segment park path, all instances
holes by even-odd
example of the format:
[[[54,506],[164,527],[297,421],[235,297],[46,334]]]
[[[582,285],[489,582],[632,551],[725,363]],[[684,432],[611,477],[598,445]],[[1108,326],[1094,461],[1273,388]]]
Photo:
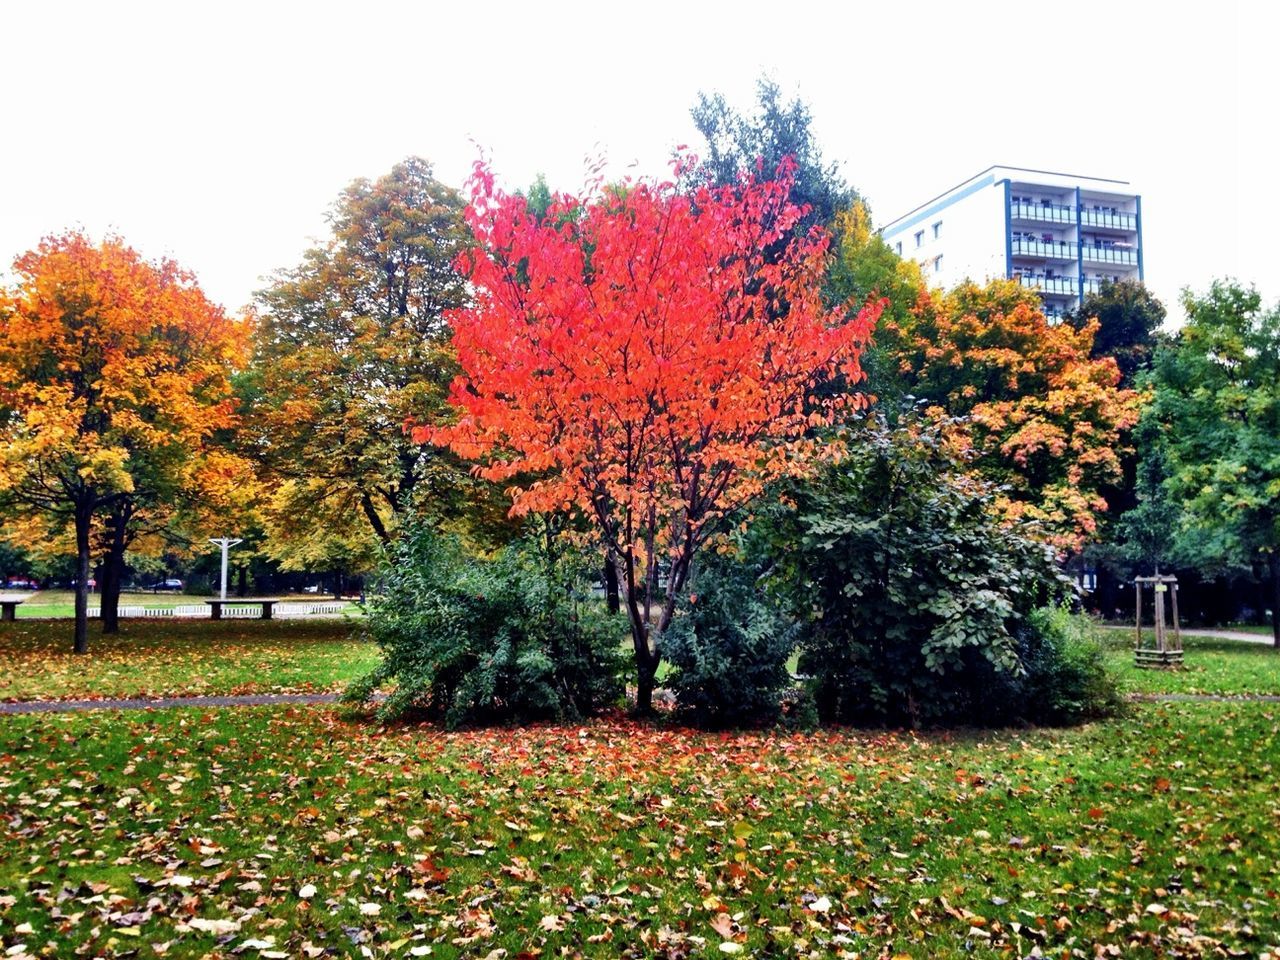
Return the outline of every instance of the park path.
[[[1270,645],[1274,644],[1272,635],[1225,629],[1182,628],[1181,633],[1184,637],[1188,636],[1226,639]],[[1132,634],[1135,630],[1132,625],[1120,625],[1109,624],[1103,625],[1105,629],[1114,630],[1125,630]],[[1152,628],[1148,625],[1144,625],[1144,634],[1150,635]]]
[[[138,710],[213,707],[244,707],[335,704],[339,699],[340,694],[332,693],[299,694],[216,695],[156,698],[129,698],[115,699],[8,702],[0,703],[0,715],[44,713],[72,713],[102,710]],[[1136,702],[1187,702],[1280,703],[1280,695],[1245,694],[1236,696],[1204,694],[1149,694],[1136,693],[1128,695],[1130,700]]]

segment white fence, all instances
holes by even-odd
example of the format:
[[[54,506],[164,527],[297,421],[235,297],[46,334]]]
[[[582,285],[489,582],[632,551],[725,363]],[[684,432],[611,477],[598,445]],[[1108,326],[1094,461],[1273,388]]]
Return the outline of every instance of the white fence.
[[[296,619],[312,617],[337,617],[344,616],[349,605],[341,602],[277,602],[274,606],[273,617],[285,619]],[[169,607],[119,606],[118,613],[119,618],[210,618],[210,607],[206,604],[189,604]],[[251,603],[239,604],[229,600],[222,606],[222,618],[259,619],[262,613],[262,605]],[[89,618],[98,618],[102,615],[100,606],[89,606],[87,612]]]

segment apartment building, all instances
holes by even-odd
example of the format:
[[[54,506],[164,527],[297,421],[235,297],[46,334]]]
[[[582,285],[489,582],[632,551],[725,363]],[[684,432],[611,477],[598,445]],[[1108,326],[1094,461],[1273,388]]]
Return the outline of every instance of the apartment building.
[[[1039,292],[1047,315],[1054,319],[1077,307],[1085,294],[1096,291],[1106,280],[1144,279],[1141,199],[1125,181],[1083,177],[1014,167],[992,166],[880,228],[881,236],[900,256],[918,261],[930,286],[949,287],[967,278],[980,282],[995,277],[1010,277]]]

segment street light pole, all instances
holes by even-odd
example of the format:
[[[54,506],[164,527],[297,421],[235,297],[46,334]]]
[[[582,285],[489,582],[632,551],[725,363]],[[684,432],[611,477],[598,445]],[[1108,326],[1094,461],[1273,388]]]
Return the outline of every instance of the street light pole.
[[[243,542],[241,538],[224,538],[210,538],[209,542],[221,547],[221,582],[220,599],[225,601],[227,592],[228,556],[228,549]]]

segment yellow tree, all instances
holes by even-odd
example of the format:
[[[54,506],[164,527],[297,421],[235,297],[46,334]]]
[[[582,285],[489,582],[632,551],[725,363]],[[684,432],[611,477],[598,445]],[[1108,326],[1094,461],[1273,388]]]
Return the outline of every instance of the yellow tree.
[[[117,237],[96,244],[79,232],[49,238],[14,262],[16,285],[0,294],[0,506],[31,530],[37,519],[51,535],[72,533],[77,560],[75,652],[87,651],[87,583],[95,533],[104,539],[104,554],[118,578],[128,544],[164,514],[196,514],[236,497],[244,472],[244,462],[221,448],[222,435],[236,424],[230,374],[245,358],[245,329],[207,299],[191,275],[169,259],[150,263]]]
[[[411,157],[375,181],[357,180],[344,190],[330,214],[332,240],[306,254],[301,266],[278,273],[273,284],[257,296],[262,319],[255,333],[250,422],[272,490],[266,509],[272,554],[289,568],[348,563],[367,567],[382,546],[393,540],[404,517],[422,512],[439,518],[474,513],[480,503],[497,502],[451,453],[412,442],[401,427],[409,417],[441,423],[452,417],[445,396],[457,369],[444,313],[467,303],[467,287],[454,262],[470,241],[461,215],[465,204],[458,192],[436,180],[427,161]]]
[[[1045,540],[1064,550],[1076,550],[1095,535],[1099,515],[1106,509],[1102,489],[1119,478],[1129,430],[1137,423],[1142,399],[1138,392],[1120,387],[1120,372],[1113,358],[1091,358],[1096,320],[1079,329],[1046,321],[1037,296],[1012,281],[997,280],[983,286],[965,282],[949,293],[922,293],[908,314],[884,318],[876,332],[877,347],[896,370],[900,391],[929,405],[936,415],[955,419],[950,435],[964,447],[976,471],[1004,487],[999,502],[1005,515],[1037,522]]]

